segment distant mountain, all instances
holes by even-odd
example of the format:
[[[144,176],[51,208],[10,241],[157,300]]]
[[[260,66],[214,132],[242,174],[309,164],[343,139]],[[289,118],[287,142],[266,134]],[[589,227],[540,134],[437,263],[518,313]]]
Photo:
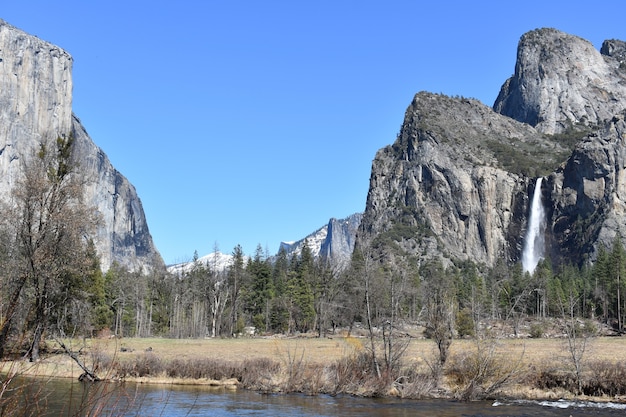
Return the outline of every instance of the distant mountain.
[[[331,218],[327,224],[304,238],[294,242],[281,242],[280,248],[285,250],[288,256],[299,255],[306,241],[315,259],[320,258],[328,260],[333,268],[338,271],[345,269],[349,264],[356,239],[356,233],[362,217],[362,213],[357,213],[342,219]],[[219,271],[223,271],[232,265],[233,255],[215,252],[198,258],[197,262]],[[175,275],[181,275],[190,271],[194,265],[194,261],[171,265],[167,267],[168,271]]]
[[[233,261],[233,254],[226,254],[219,252],[214,252],[201,257],[196,260],[197,263],[204,266],[208,266],[211,270],[224,271],[232,265]],[[181,275],[191,271],[194,266],[194,261],[189,262],[183,262],[168,266],[166,270],[175,275]]]
[[[343,219],[337,219],[333,218],[324,226],[304,238],[294,242],[281,242],[280,248],[284,249],[289,256],[293,254],[300,254],[305,243],[308,244],[310,250],[315,258],[321,258],[329,261],[331,265],[339,270],[345,269],[349,264],[356,240],[356,233],[361,222],[362,217],[362,213],[355,213]]]

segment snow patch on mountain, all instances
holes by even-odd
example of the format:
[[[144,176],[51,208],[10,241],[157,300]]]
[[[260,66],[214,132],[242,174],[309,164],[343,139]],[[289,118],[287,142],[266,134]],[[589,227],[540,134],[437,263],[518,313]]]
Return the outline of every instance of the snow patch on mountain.
[[[231,267],[233,263],[233,254],[225,254],[218,251],[198,258],[196,261],[178,263],[167,267],[168,272],[172,274],[181,276],[191,271],[195,265],[200,265],[208,268],[213,271],[221,272]]]
[[[314,258],[322,258],[326,260],[338,271],[345,269],[349,264],[356,238],[356,232],[362,218],[362,213],[357,213],[342,219],[333,218],[325,225],[304,238],[297,241],[284,241],[280,243],[280,249],[284,250],[289,257],[300,255],[306,242]],[[221,272],[231,267],[233,262],[233,255],[225,254],[218,251],[198,258],[195,263],[206,266],[212,270]],[[192,261],[174,264],[167,267],[168,271],[175,275],[181,276],[191,271],[196,264]],[[246,263],[249,257],[244,257]]]

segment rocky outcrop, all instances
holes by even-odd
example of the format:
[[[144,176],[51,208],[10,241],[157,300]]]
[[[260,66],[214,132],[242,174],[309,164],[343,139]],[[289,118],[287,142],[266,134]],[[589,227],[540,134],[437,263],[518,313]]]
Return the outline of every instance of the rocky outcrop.
[[[373,161],[366,208],[357,237],[357,247],[424,259],[467,260],[493,267],[500,259],[511,265],[520,259],[529,212],[529,198],[537,177],[548,177],[542,188],[543,201],[547,209],[546,255],[558,262],[579,263],[593,259],[599,245],[609,246],[617,233],[626,238],[626,172],[626,149],[623,112],[626,107],[626,74],[623,63],[624,43],[616,40],[604,42],[602,55],[588,41],[551,29],[540,29],[523,35],[519,44],[514,76],[505,82],[492,109],[475,100],[424,93],[417,94],[406,112],[402,128],[394,144],[380,150]]]
[[[79,174],[86,179],[85,202],[97,209],[102,220],[94,238],[103,269],[107,270],[113,261],[134,270],[145,270],[164,267],[163,262],[152,241],[141,204],[134,187],[111,164],[102,150],[95,145],[80,122],[72,113],[72,57],[62,49],[19,30],[0,19],[0,198],[7,200],[16,180],[21,174],[24,160],[33,155],[40,143],[73,133],[75,137],[74,156],[79,162],[78,166]]]
[[[71,56],[63,50],[16,29],[0,19],[0,179],[0,192],[5,196],[12,187],[21,170],[19,158],[25,155],[29,155],[39,142],[53,138],[62,133],[68,134],[72,126],[72,84],[71,71],[73,62]]]
[[[560,133],[583,126],[594,127],[603,123],[624,110],[626,102],[626,72],[620,62],[619,41],[607,41],[604,55],[595,49],[591,43],[581,38],[552,29],[540,29],[524,34],[519,42],[514,76],[505,82],[494,105],[494,109],[500,113],[536,127],[539,131],[550,134]]]
[[[94,238],[103,269],[107,269],[114,261],[132,270],[142,270],[146,272],[155,268],[164,268],[164,263],[152,240],[140,198],[138,197],[135,187],[117,170],[113,166],[106,155],[91,139],[77,117],[73,117],[72,127],[76,141],[74,152],[80,162],[79,169],[87,180],[85,186],[85,201],[99,211],[101,221]]]
[[[625,153],[623,112],[626,108],[626,43],[619,40],[605,40],[599,53],[588,41],[553,29],[540,29],[526,34],[520,39],[515,75],[505,83],[495,104],[494,109],[529,124],[546,133],[562,133],[553,139],[575,141],[575,149],[564,165],[550,176],[544,200],[550,209],[548,224],[548,255],[556,261],[580,264],[594,259],[599,246],[610,247],[618,234],[626,238],[626,212]]]
[[[362,213],[357,213],[343,219],[339,219],[331,218],[327,225],[327,234],[319,249],[319,256],[328,261],[338,270],[343,270],[349,265],[355,244],[357,231],[362,219]]]
[[[439,257],[472,261],[492,265],[500,258],[513,262],[519,259],[527,209],[528,191],[532,180],[524,174],[528,169],[534,172],[541,166],[558,166],[559,149],[531,127],[498,114],[476,100],[449,97],[427,93],[418,93],[408,108],[401,131],[395,143],[379,151],[374,159],[366,208],[357,239],[358,246],[397,247],[409,254],[429,259]]]
[[[572,263],[581,263],[594,260],[600,246],[610,249],[617,235],[626,238],[626,126],[623,113],[615,116],[601,128],[588,135],[579,143],[564,167],[550,176],[546,199],[550,204],[550,208],[548,236],[551,242],[549,255],[554,259]]]
[[[281,242],[280,247],[283,250],[290,256],[294,254],[299,255],[306,242],[314,257],[323,259],[329,262],[333,269],[337,271],[343,271],[349,264],[356,240],[356,234],[362,218],[362,213],[355,213],[343,219],[339,219],[331,218],[327,224],[306,237],[295,242]]]

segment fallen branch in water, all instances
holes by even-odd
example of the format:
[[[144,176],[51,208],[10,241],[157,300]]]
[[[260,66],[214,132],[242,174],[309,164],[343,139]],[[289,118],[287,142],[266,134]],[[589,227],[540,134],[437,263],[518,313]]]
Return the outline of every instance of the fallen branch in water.
[[[53,338],[60,346],[78,365],[78,366],[85,372],[78,377],[79,381],[84,381],[95,382],[101,380],[93,371],[89,370],[85,364],[79,359],[77,354],[69,349],[59,338]]]

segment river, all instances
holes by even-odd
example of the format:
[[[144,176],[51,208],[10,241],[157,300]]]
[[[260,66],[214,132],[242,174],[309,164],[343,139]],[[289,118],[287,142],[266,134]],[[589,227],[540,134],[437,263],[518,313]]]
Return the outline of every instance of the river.
[[[242,390],[212,389],[194,386],[148,385],[130,383],[120,384],[85,384],[63,380],[49,380],[36,385],[31,379],[27,389],[19,393],[8,409],[0,410],[0,415],[71,416],[141,416],[186,417],[205,416],[228,417],[234,416],[289,417],[293,416],[334,417],[371,416],[375,417],[432,416],[448,417],[457,416],[522,416],[526,417],[541,416],[621,416],[626,414],[626,404],[614,404],[574,403],[561,401],[549,402],[482,401],[476,402],[460,402],[444,400],[371,399],[346,396],[317,395],[319,396],[264,394]],[[22,410],[14,415],[8,411],[15,408]]]

